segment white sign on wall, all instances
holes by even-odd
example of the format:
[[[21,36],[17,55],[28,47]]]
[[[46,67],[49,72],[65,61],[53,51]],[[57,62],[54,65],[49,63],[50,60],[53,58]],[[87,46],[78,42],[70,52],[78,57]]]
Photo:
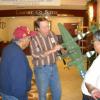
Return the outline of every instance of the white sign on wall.
[[[52,5],[53,5],[57,6],[60,5],[60,0],[0,0],[0,5],[22,5],[26,6],[28,5],[39,6],[43,6],[41,5],[46,6],[49,5],[47,6]]]

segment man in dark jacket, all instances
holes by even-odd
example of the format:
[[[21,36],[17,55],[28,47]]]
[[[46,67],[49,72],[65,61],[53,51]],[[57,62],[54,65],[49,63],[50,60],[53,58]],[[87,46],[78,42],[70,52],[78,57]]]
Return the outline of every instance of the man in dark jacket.
[[[29,44],[30,40],[30,36],[34,35],[30,33],[29,29],[25,26],[21,26],[16,28],[13,34],[14,36],[14,41],[10,43],[7,47],[5,47],[2,53],[0,67],[0,93],[2,97],[2,100],[28,100],[27,95],[27,93],[31,86],[32,72],[29,66],[28,60],[27,60],[26,56],[22,50],[24,50]]]

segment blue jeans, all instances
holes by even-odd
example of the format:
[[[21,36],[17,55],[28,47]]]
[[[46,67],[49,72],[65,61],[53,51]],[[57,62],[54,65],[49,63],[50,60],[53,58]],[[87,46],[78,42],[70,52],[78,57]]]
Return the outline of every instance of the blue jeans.
[[[57,64],[50,64],[52,65],[37,66],[35,67],[34,72],[36,80],[36,82],[39,94],[39,100],[46,100],[46,95],[48,88],[49,86],[52,94],[52,100],[60,100],[61,98],[61,87],[59,78],[58,71],[56,65]]]
[[[7,95],[3,93],[0,92],[0,96],[2,96],[2,100],[18,100],[16,97]]]
[[[90,96],[86,96],[88,95],[83,94],[83,96],[82,100],[95,100]],[[99,98],[96,100],[100,100]]]
[[[95,100],[91,97],[83,94],[83,96],[82,100]]]
[[[17,98],[13,96],[8,95],[0,92],[0,96],[2,97],[2,100],[28,100],[28,96],[27,95]]]

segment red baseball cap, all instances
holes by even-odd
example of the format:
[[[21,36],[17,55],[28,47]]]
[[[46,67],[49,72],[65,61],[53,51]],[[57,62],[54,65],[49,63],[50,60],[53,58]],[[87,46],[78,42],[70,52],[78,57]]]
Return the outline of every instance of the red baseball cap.
[[[34,36],[34,34],[36,34],[34,31],[30,32],[29,28],[25,26],[21,26],[17,27],[13,33],[13,34],[15,38],[16,39],[20,39],[24,38],[28,36]]]
[[[30,35],[33,36],[34,36],[38,33],[35,31],[30,31]]]

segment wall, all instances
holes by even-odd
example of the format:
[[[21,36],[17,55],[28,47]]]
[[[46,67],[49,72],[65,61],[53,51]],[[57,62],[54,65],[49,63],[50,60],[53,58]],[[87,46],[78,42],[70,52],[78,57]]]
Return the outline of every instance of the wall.
[[[37,17],[35,16],[36,17],[30,16],[26,17],[1,17],[0,19],[5,21],[6,22],[6,26],[2,31],[0,28],[0,36],[1,40],[7,42],[5,41],[10,41],[12,39],[13,35],[12,34],[14,30],[17,26],[24,25],[29,27],[31,29],[29,30],[34,30],[33,23],[34,19],[35,21]],[[83,22],[83,18],[81,17],[57,17],[53,16],[48,18],[51,22],[51,27],[52,31],[56,34],[60,34],[57,24],[57,23],[61,22],[62,23],[78,23],[82,24]]]
[[[51,25],[52,23],[51,27],[52,29],[56,34],[60,34],[59,30],[57,25],[59,22],[63,24],[64,23],[78,23],[83,24],[83,18],[81,17],[52,17],[50,18],[52,21]]]
[[[97,0],[98,4],[97,2],[97,20],[100,25],[100,0]]]
[[[9,40],[9,35],[7,31],[7,26],[8,26],[8,19],[7,18],[0,18],[0,22],[4,22],[4,23],[7,23],[5,24],[5,28],[3,29],[0,27],[0,41],[4,41],[4,42],[7,42]],[[0,26],[2,26],[0,25]]]

